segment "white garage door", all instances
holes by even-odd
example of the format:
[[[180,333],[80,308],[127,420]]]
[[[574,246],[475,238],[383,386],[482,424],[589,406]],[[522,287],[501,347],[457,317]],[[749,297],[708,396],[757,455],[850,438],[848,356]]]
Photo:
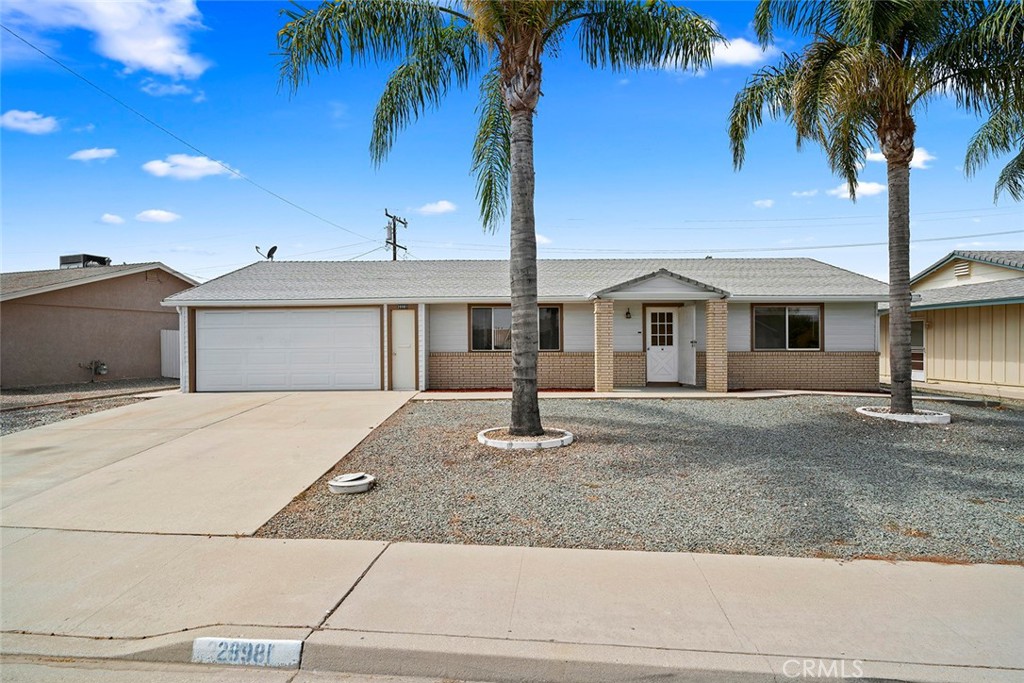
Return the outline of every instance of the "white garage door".
[[[381,389],[380,311],[374,308],[361,309],[330,309],[199,311],[196,320],[196,382],[198,391],[348,390]]]

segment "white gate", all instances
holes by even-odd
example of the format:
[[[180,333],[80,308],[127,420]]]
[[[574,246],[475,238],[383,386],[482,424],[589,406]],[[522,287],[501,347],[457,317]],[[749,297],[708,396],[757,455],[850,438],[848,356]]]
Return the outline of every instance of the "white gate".
[[[179,352],[180,338],[180,330],[161,330],[161,376],[167,378],[180,378],[180,356]]]

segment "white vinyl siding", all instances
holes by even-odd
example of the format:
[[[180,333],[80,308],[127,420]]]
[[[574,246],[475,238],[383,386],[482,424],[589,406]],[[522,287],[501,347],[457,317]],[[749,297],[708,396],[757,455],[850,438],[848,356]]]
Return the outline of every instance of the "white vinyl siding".
[[[429,306],[429,351],[434,352],[468,352],[468,306],[464,304],[435,304]]]
[[[594,316],[593,305],[589,303],[584,304],[565,304],[562,308],[563,342],[564,350],[568,352],[594,352]]]
[[[824,319],[822,332],[823,350],[827,352],[844,352],[877,351],[877,342],[876,327],[878,323],[877,304],[870,302],[859,302],[855,303],[826,303],[824,307]]]
[[[613,308],[614,318],[613,323],[614,351],[627,352],[644,351],[646,342],[643,338],[643,306],[641,302],[633,302],[615,301]],[[630,319],[624,318],[628,308],[631,315]]]
[[[201,391],[349,390],[381,389],[380,362],[381,352],[380,313],[378,308],[353,309],[298,309],[198,311],[196,325],[196,390]]]
[[[728,332],[727,349],[731,352],[751,352],[751,305],[747,303],[731,303],[727,305],[728,313]]]
[[[660,297],[667,297],[671,299],[686,299],[689,295],[698,294],[704,297],[708,294],[707,290],[670,276],[660,275],[629,286],[615,289],[611,296],[615,298],[632,298],[627,295],[634,293],[643,295],[642,299],[656,299]]]
[[[696,329],[697,351],[702,352],[706,351],[706,302],[696,302]]]

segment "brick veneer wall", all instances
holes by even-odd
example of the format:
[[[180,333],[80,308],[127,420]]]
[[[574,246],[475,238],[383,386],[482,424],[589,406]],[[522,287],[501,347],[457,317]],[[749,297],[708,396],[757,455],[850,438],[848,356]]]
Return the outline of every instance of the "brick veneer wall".
[[[878,372],[879,353],[875,352],[730,352],[728,362],[729,390],[746,389],[796,389],[850,391],[877,391],[879,387]],[[697,352],[696,385],[703,386],[706,382],[706,353]]]
[[[614,324],[613,314],[614,302],[610,300],[594,299],[594,306],[595,372],[591,386],[597,391],[611,391],[615,385]]]
[[[511,388],[512,361],[510,352],[473,353],[469,352],[431,352],[429,356],[429,389],[439,390],[454,389],[472,389]],[[594,354],[590,352],[541,352],[538,357],[538,388],[579,389],[591,389],[594,385]]]
[[[708,390],[714,392],[725,392],[731,387],[729,365],[731,354],[727,352],[728,324],[728,312],[726,300],[711,300],[706,303],[705,313],[706,327],[706,363],[705,384]]]
[[[627,388],[634,387],[642,387],[646,385],[646,352],[614,352],[614,386]]]

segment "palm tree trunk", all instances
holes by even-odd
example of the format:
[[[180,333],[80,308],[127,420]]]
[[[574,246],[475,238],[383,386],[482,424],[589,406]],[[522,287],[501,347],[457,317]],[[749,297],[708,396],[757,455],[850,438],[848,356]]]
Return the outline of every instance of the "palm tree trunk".
[[[891,400],[890,411],[894,413],[913,413],[911,373],[912,369],[910,306],[911,302],[909,253],[910,241],[910,204],[909,189],[910,173],[909,162],[905,160],[887,160],[888,189],[889,308],[889,348],[891,387]]]
[[[510,429],[510,434],[533,436],[543,434],[538,401],[537,366],[539,343],[539,327],[537,293],[537,256],[534,205],[534,190],[535,182],[533,140],[533,110],[517,107],[511,113],[511,230],[510,277],[511,281],[513,388]]]

